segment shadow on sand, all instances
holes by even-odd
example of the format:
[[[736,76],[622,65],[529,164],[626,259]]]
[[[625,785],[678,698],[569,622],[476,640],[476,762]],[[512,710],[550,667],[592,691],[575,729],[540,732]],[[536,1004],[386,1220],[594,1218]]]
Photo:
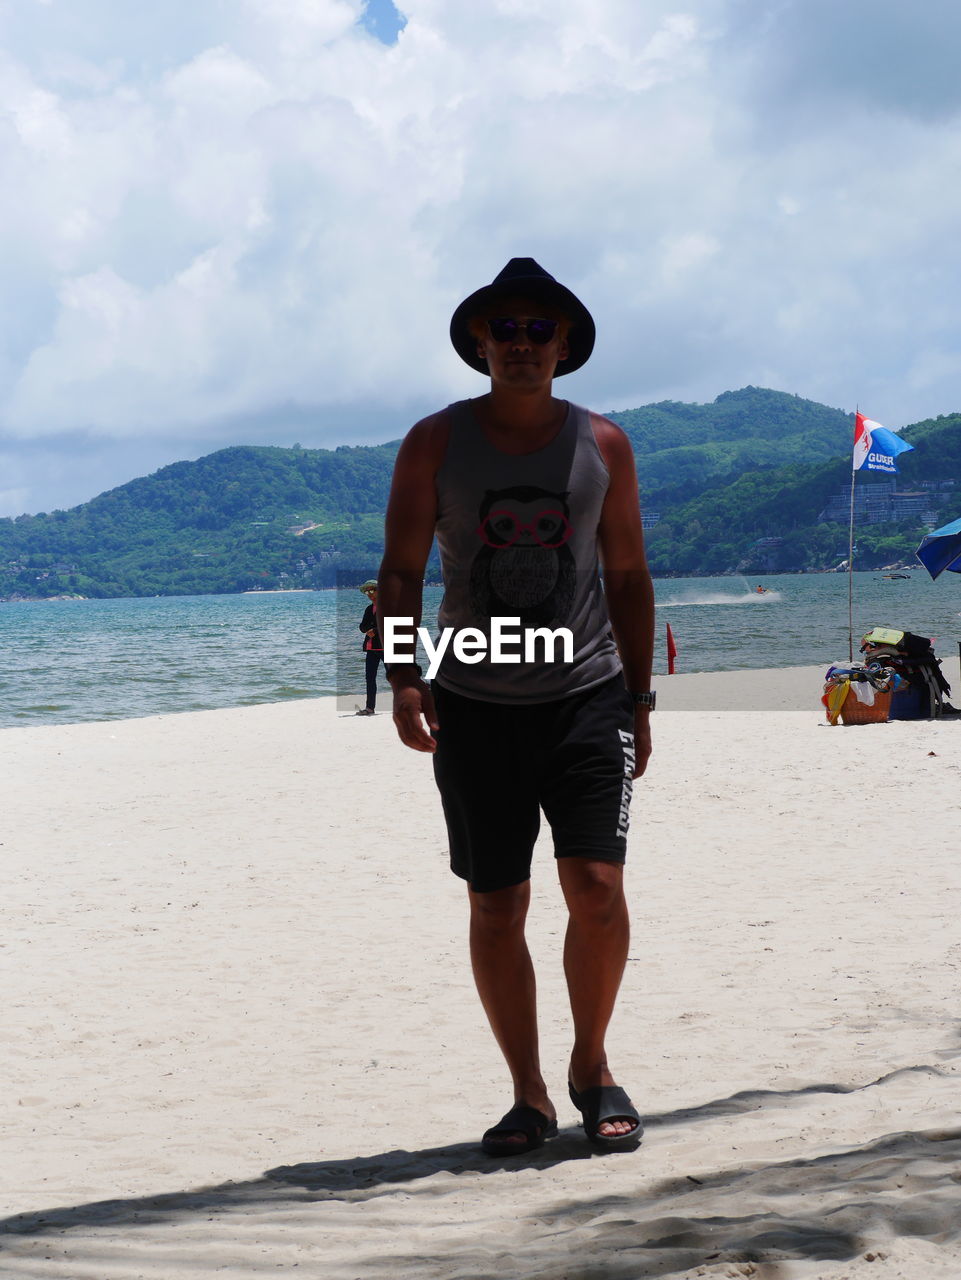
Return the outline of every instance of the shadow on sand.
[[[356,1238],[372,1248],[366,1257],[362,1245],[352,1250],[350,1275],[443,1275],[442,1265],[454,1264],[461,1280],[491,1276],[509,1251],[514,1273],[534,1278],[568,1275],[581,1280],[630,1280],[667,1275],[702,1265],[852,1258],[883,1236],[919,1237],[941,1245],[961,1239],[961,1130],[902,1132],[815,1158],[755,1163],[655,1183],[645,1182],[638,1163],[631,1193],[544,1202],[553,1184],[545,1178],[543,1194],[525,1217],[523,1203],[511,1202],[512,1217],[494,1251],[480,1250],[480,1233],[469,1244],[462,1229],[446,1238],[442,1226],[432,1230],[429,1253],[404,1254],[404,1235],[371,1219]],[[471,1143],[277,1167],[257,1179],[180,1192],[112,1200],[24,1213],[0,1221],[0,1256],[5,1238],[39,1236],[171,1226],[237,1213],[276,1214],[329,1201],[375,1208],[390,1196],[464,1194],[465,1187],[449,1178],[473,1180],[472,1196],[484,1197],[488,1178],[555,1167],[578,1160],[637,1161],[637,1156],[597,1154],[573,1127],[526,1158],[488,1159]],[[695,1107],[647,1118],[650,1130],[799,1103],[817,1093],[852,1093],[907,1073],[943,1074],[937,1067],[913,1067],[859,1087],[825,1084],[787,1091],[747,1091]],[[326,1222],[319,1214],[311,1230],[323,1234]]]

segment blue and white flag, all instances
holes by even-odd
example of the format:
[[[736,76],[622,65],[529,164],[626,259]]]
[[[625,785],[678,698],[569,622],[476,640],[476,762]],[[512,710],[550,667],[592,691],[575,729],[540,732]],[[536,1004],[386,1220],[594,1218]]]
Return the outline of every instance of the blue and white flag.
[[[897,474],[896,457],[901,453],[912,450],[913,446],[903,441],[892,431],[871,419],[858,412],[856,418],[852,467],[855,472],[861,470],[877,471],[893,474]]]

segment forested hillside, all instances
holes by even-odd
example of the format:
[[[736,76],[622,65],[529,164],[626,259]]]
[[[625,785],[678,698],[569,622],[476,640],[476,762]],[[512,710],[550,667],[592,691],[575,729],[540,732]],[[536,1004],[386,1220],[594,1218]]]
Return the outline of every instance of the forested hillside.
[[[705,574],[829,568],[847,555],[849,528],[847,516],[833,521],[817,521],[832,494],[847,494],[851,481],[851,457],[847,449],[842,457],[823,462],[790,466],[768,471],[748,471],[730,483],[713,486],[688,502],[675,505],[648,534],[649,561],[655,574]],[[923,505],[940,525],[961,515],[961,413],[915,424],[900,433],[915,449],[900,456],[897,489],[905,496],[917,494],[914,505]],[[856,524],[856,567],[871,568],[899,560],[913,561],[913,552],[927,530],[917,513],[885,524]],[[885,484],[885,477],[859,472],[856,483],[859,487]]]
[[[259,588],[334,586],[340,574],[364,576],[376,567],[382,550],[383,519],[396,443],[329,450],[241,447],[224,449],[194,462],[180,462],[121,486],[71,510],[0,520],[0,598],[70,595],[105,596],[233,592]],[[611,415],[626,429],[636,454],[644,509],[660,518],[647,534],[652,567],[658,574],[828,567],[846,543],[846,527],[816,522],[829,497],[850,482],[851,417],[795,396],[754,387],[720,395],[712,405],[659,404]],[[916,450],[902,457],[899,486],[929,485],[929,502],[950,518],[960,513],[950,480],[961,481],[961,414],[918,424],[903,433]],[[924,531],[915,519],[858,531],[864,566],[909,553]]]
[[[177,463],[105,493],[72,510],[0,521],[0,596],[74,593],[89,596],[231,593],[261,587],[332,585],[338,569],[377,563],[382,547],[383,519],[396,445],[342,448],[333,451],[250,446],[223,449],[196,461]]]
[[[722,394],[710,405],[664,402],[608,415],[624,429],[634,447],[640,488],[647,508],[689,500],[704,488],[733,479],[747,470],[780,468],[788,464],[836,457],[845,451],[853,431],[852,416],[799,397],[761,388],[750,387]]]

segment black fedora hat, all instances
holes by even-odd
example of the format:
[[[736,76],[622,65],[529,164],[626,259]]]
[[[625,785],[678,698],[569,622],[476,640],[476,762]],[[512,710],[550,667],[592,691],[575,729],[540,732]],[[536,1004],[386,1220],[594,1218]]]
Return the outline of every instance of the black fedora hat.
[[[484,374],[488,373],[487,361],[477,354],[477,337],[470,332],[469,321],[500,297],[518,297],[548,304],[560,311],[570,322],[568,337],[569,357],[557,366],[555,377],[570,373],[584,365],[591,355],[595,340],[595,326],[589,311],[572,292],[557,281],[532,258],[512,258],[491,283],[474,292],[459,305],[453,314],[450,326],[451,341],[458,354],[470,367]]]

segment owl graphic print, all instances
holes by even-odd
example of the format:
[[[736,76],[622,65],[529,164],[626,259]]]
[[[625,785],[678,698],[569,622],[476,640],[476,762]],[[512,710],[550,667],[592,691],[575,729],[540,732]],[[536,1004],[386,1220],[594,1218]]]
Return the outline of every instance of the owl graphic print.
[[[557,493],[535,486],[523,485],[501,490],[487,490],[480,508],[477,532],[482,544],[472,562],[470,578],[471,605],[476,617],[486,619],[501,616],[517,616],[524,627],[566,625],[574,599],[576,571],[574,556],[567,544],[572,533],[567,492]]]

